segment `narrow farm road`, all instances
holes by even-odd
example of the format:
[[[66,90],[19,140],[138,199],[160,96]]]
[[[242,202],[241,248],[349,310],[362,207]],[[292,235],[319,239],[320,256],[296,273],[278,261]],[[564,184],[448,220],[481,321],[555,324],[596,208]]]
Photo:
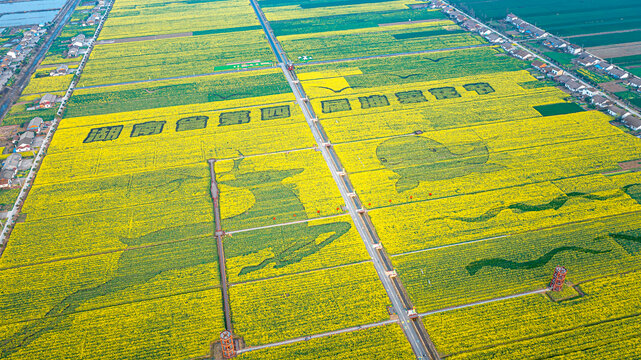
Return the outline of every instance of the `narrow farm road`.
[[[418,317],[410,318],[408,313],[413,308],[398,278],[389,263],[376,234],[346,173],[323,128],[318,120],[293,67],[279,43],[262,11],[255,0],[250,0],[253,7],[275,55],[306,119],[314,137],[344,200],[349,213],[364,243],[383,286],[399,319],[400,324],[414,352],[419,360],[436,359],[440,358],[435,348],[431,342]]]

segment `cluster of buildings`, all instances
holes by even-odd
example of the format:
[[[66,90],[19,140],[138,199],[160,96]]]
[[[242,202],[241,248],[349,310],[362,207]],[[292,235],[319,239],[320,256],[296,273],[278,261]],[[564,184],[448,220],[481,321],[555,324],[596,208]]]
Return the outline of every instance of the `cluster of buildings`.
[[[89,45],[89,39],[87,39],[85,35],[81,33],[71,38],[71,42],[68,46],[67,54],[67,58],[74,58],[80,55],[84,55],[85,54]]]
[[[13,75],[23,61],[32,50],[45,32],[47,31],[38,25],[34,25],[29,29],[24,31],[21,40],[13,46],[5,55],[0,62],[0,86],[4,86]]]
[[[489,42],[495,44],[502,44],[506,41],[500,34],[486,26],[485,26],[470,18],[452,6],[440,0],[431,1],[430,7],[434,9],[441,9],[446,14],[455,22],[465,29],[478,34],[485,38]]]
[[[513,14],[508,14],[505,19],[506,22],[513,25],[519,32],[541,40],[543,45],[553,50],[567,53],[579,56],[572,61],[577,65],[584,67],[588,69],[611,77],[616,80],[627,80],[626,84],[630,85],[641,92],[641,79],[618,67],[606,61],[591,54],[580,47],[565,40],[555,36],[519,18]]]
[[[38,145],[36,144],[37,136],[41,131],[43,129],[44,123],[43,119],[39,117],[34,117],[28,124],[26,131],[17,136],[14,140],[14,149],[4,162],[0,171],[0,188],[8,188],[19,187],[20,185],[15,179],[18,171],[22,171],[27,170],[31,167],[33,159],[23,157],[23,152],[33,151]]]
[[[106,4],[106,0],[99,0],[95,7],[92,9],[90,15],[84,20],[83,25],[86,26],[92,26],[97,24],[100,22],[101,14],[102,9],[104,8]]]
[[[440,9],[463,28],[469,31],[477,33],[493,44],[500,44],[505,52],[521,60],[532,60],[532,66],[548,77],[563,85],[575,96],[583,98],[602,110],[616,117],[633,130],[641,130],[641,120],[635,116],[615,105],[610,101],[599,91],[593,87],[585,85],[572,75],[565,72],[562,68],[537,60],[534,54],[508,41],[497,32],[469,17],[452,6],[440,0],[432,0],[429,6],[434,9]],[[628,79],[626,84],[641,91],[641,79],[635,77],[615,66],[586,52],[580,47],[550,34],[544,30],[523,20],[512,14],[508,14],[505,21],[515,26],[516,30],[520,33],[542,41],[543,45],[556,50],[580,56],[573,61],[579,65],[584,66],[609,75],[616,79]]]
[[[27,110],[30,111],[41,109],[48,109],[53,108],[56,104],[56,103],[60,102],[62,98],[57,96],[58,95],[46,93],[39,99],[37,104],[34,104],[34,106],[28,107]]]

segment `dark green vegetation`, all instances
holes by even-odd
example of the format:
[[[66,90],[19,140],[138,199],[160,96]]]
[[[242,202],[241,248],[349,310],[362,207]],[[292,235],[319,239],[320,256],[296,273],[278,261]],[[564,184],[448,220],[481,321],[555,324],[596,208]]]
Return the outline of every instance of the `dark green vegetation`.
[[[572,65],[572,61],[576,56],[571,54],[558,52],[544,52],[544,55],[561,65],[570,66]]]
[[[573,103],[562,103],[534,106],[534,109],[539,112],[543,116],[550,116],[567,114],[579,112],[584,111],[578,104],[571,102]]]
[[[489,74],[501,71],[511,71],[523,69],[528,65],[511,57],[498,54],[495,50],[488,48],[472,49],[442,52],[425,55],[404,56],[389,58],[365,60],[335,64],[336,68],[357,66],[363,73],[362,75],[355,75],[345,76],[351,87],[365,87],[386,86],[468,76]],[[324,68],[321,66],[304,67],[302,71],[312,71]]]
[[[540,80],[534,80],[532,81],[520,83],[518,85],[525,89],[532,89],[544,87],[553,87],[559,85],[555,82],[550,80],[538,81]]]
[[[33,342],[48,331],[57,331],[69,325],[67,315],[77,312],[81,308],[86,309],[85,303],[102,298],[101,306],[89,306],[93,309],[115,305],[123,300],[118,297],[105,301],[105,297],[117,295],[122,292],[130,291],[137,286],[141,287],[158,275],[167,272],[174,272],[216,262],[217,260],[215,243],[209,236],[183,241],[173,242],[129,250],[122,252],[112,278],[103,284],[79,290],[67,296],[45,314],[42,319],[31,322],[9,338],[0,337],[0,358],[4,358]],[[172,295],[165,292],[161,293],[145,292],[138,290],[134,290],[133,298],[129,295],[128,301],[140,301],[156,297],[160,295],[165,296]],[[147,236],[136,239],[122,239],[128,246],[143,245],[149,245],[154,240],[158,240],[159,236]],[[198,283],[197,287],[191,284],[176,287],[173,293],[201,290],[211,288],[212,284]],[[161,230],[168,233],[160,237],[166,240],[173,238],[173,231]],[[204,225],[211,233],[212,223]]]
[[[557,210],[566,204],[570,199],[584,199],[594,201],[601,201],[610,199],[620,195],[616,194],[606,196],[602,196],[577,192],[571,192],[569,193],[560,195],[548,202],[534,205],[523,203],[516,203],[505,206],[501,206],[495,207],[476,217],[451,217],[451,219],[466,222],[482,222],[487,221],[495,217],[504,210],[510,210],[515,213],[534,212],[549,210]]]
[[[433,20],[446,19],[441,12],[424,9],[420,9],[414,10],[409,9],[404,10],[377,12],[369,12],[357,14],[353,14],[329,16],[278,21],[269,22],[276,36],[281,36],[295,34],[302,34],[357,29],[376,27],[380,24],[402,22],[407,22],[409,18],[414,21],[435,19]],[[442,29],[443,33],[448,32]]]
[[[31,111],[22,110],[21,105],[14,105],[14,106],[7,115],[2,121],[2,125],[19,125],[29,121],[34,117],[41,117],[45,121],[52,121],[58,109],[58,106],[48,109],[42,109]],[[19,110],[14,110],[17,106]],[[32,106],[30,103],[28,106]]]
[[[219,101],[286,93],[291,91],[281,72],[272,74],[227,76],[213,76],[196,79],[192,82],[173,85],[156,85],[152,82],[138,86],[134,89],[129,86],[114,86],[101,88],[100,92],[85,94],[81,91],[76,91],[70,100],[66,116],[71,117],[112,113],[148,109],[171,106]]]
[[[622,190],[632,198],[641,204],[641,184],[630,184],[623,187]]]
[[[344,235],[351,227],[350,222],[337,222],[329,224],[313,225],[306,223],[294,224],[264,229],[259,232],[253,231],[235,234],[232,240],[225,240],[225,251],[228,258],[255,253],[269,249],[274,255],[256,264],[243,267],[237,275],[244,275],[261,269],[271,264],[276,268],[281,268],[291,264],[296,263],[315,253]],[[233,180],[219,181],[225,185],[249,189],[256,202],[244,213],[223,220],[225,229],[232,230],[242,228],[263,226],[273,224],[275,215],[280,217],[285,214],[293,214],[292,219],[299,220],[307,219],[306,211],[297,194],[297,190],[283,183],[284,180],[301,173],[304,169],[296,169],[277,171],[255,171],[245,172],[240,169],[242,160],[235,160],[231,172],[234,176]],[[321,241],[317,241],[322,234],[326,235]],[[218,177],[227,173],[221,173]],[[224,218],[226,214],[220,214]]]
[[[626,91],[622,92],[619,92],[615,94],[622,99],[629,101],[632,104],[636,106],[641,108],[641,94],[637,91]]]
[[[632,29],[638,29],[641,22],[641,2],[634,0],[614,0],[604,3],[596,1],[572,0],[561,2],[553,0],[544,0],[533,2],[527,2],[519,0],[495,0],[491,1],[479,0],[454,0],[452,4],[460,6],[471,11],[477,16],[483,19],[500,19],[505,17],[507,13],[511,12],[524,19],[550,32],[560,36],[564,36]]]
[[[448,147],[436,141],[420,136],[402,136],[389,139],[380,144],[376,150],[377,157],[381,164],[401,177],[396,181],[396,191],[399,193],[416,188],[421,181],[435,181],[455,178],[476,172],[490,172],[499,170],[503,166],[488,163],[489,152],[485,144],[481,142],[462,144]]]
[[[461,33],[465,32],[462,30],[427,30],[429,31],[408,32],[406,33],[394,34],[393,37],[398,40],[409,39],[419,38],[433,36],[445,35],[450,34]]]
[[[569,251],[586,253],[589,254],[600,254],[609,252],[612,250],[595,250],[574,246],[563,246],[552,250],[551,250],[538,258],[530,261],[520,262],[513,261],[500,258],[485,259],[473,262],[467,265],[466,264],[466,269],[470,275],[474,275],[479,271],[485,267],[499,267],[505,269],[519,270],[524,269],[532,269],[542,267],[552,260],[554,256],[560,253]]]
[[[609,236],[615,240],[622,248],[631,255],[635,255],[641,251],[641,231],[637,230],[627,232],[610,234]]]

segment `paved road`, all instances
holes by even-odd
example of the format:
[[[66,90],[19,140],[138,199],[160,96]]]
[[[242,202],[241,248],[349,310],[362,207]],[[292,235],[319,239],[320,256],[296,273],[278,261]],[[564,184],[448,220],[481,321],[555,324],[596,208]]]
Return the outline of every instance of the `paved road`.
[[[219,191],[215,171],[215,159],[209,159],[208,162],[210,171],[211,185],[211,194],[213,205],[215,225],[215,235],[217,243],[217,247],[219,271],[225,316],[226,331],[227,330],[233,333],[233,325],[231,319],[231,311],[228,290],[228,286],[226,272],[226,260],[223,245],[222,238],[224,234],[221,221],[219,201]]]
[[[414,320],[410,319],[407,313],[408,310],[394,282],[386,273],[387,269],[374,246],[377,241],[373,237],[373,232],[359,211],[361,210],[360,201],[351,186],[348,178],[322,127],[316,117],[313,109],[302,87],[297,79],[295,71],[287,68],[288,60],[286,55],[277,40],[267,20],[255,0],[250,0],[260,22],[274,52],[279,61],[284,74],[294,93],[323,156],[337,185],[352,219],[365,244],[373,264],[399,318],[400,324],[419,360],[438,359],[435,350],[429,348],[424,335],[419,334],[420,330]]]
[[[530,291],[499,297],[486,300],[483,300],[461,305],[453,306],[441,309],[434,310],[418,314],[422,317],[434,314],[446,312],[454,310],[466,308],[484,304],[516,298],[530,295],[537,294],[545,293],[551,290],[546,288]]]
[[[240,354],[261,349],[291,344],[304,341],[308,341],[314,339],[326,337],[334,335],[356,331],[381,326],[392,324],[396,322],[395,320],[387,320],[381,322],[352,327],[338,330],[324,333],[311,335],[304,337],[300,337],[279,342],[261,345],[238,350],[237,353]]]
[[[275,224],[243,229],[235,230],[226,233],[233,235],[233,234],[251,231],[283,226],[286,226],[295,224],[306,223],[319,220],[323,220],[346,216],[348,214],[334,214],[336,215],[322,216],[295,221],[283,223],[279,223]]]

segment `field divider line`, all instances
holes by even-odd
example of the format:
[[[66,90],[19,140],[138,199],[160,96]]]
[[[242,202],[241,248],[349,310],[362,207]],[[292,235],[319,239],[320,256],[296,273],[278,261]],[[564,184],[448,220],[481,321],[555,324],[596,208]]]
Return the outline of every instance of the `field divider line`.
[[[280,346],[289,344],[293,344],[298,342],[307,341],[314,339],[322,338],[356,331],[369,329],[371,328],[393,324],[399,322],[396,320],[390,320],[356,326],[333,331],[323,333],[315,334],[303,337],[299,337],[291,339],[278,342],[254,346],[249,347],[242,349],[236,351],[239,354],[267,348]]]
[[[350,214],[345,213],[339,214],[318,217],[301,220],[291,222],[268,225],[258,227],[243,229],[228,231],[224,232],[227,234],[233,235],[233,234],[246,232],[260,230],[277,227],[305,223],[322,220],[347,216]]]
[[[519,293],[485,300],[481,300],[474,302],[465,304],[457,305],[435,310],[433,310],[417,314],[421,317],[429,316],[430,315],[462,309],[484,304],[516,298],[531,295],[545,293],[551,290],[547,288],[543,288],[545,289],[540,289],[529,291]]]

